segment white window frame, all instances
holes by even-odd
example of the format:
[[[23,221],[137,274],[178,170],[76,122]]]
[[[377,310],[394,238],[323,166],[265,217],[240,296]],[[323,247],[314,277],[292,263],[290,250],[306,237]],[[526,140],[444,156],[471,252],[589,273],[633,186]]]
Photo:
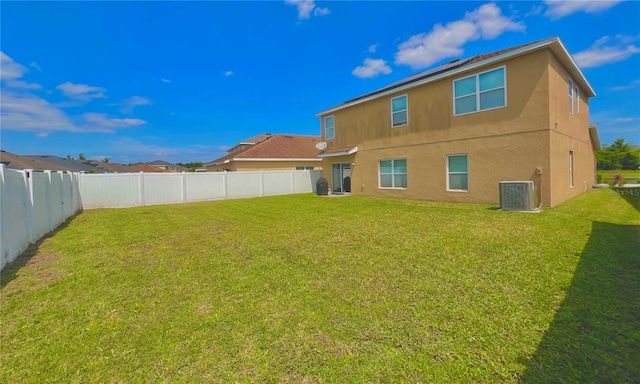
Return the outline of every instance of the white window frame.
[[[576,102],[576,113],[579,113],[580,111],[580,96],[579,87],[576,85],[574,89],[575,96]]]
[[[403,174],[407,175],[407,185],[408,187],[408,162],[406,158],[387,158],[383,159],[378,159],[378,189],[385,189],[406,190],[407,187],[395,187],[395,181],[394,177],[396,174],[394,171],[394,162],[397,160],[404,160],[407,165],[407,172]],[[392,173],[391,171],[392,179],[392,187],[381,187],[381,174],[380,163],[383,161],[392,161],[391,167]],[[399,175],[403,173],[398,173]],[[389,173],[384,173],[387,174]]]
[[[468,153],[459,153],[457,154],[450,154],[446,155],[446,170],[447,174],[446,179],[446,191],[451,192],[469,192],[469,157]],[[454,156],[466,156],[467,162],[467,172],[450,172],[449,167],[449,158]],[[467,190],[457,189],[450,189],[450,174],[466,174],[467,178]]]
[[[408,125],[409,116],[408,111],[408,105],[409,107],[408,98],[408,94],[403,94],[405,95],[401,95],[394,97],[390,99],[391,121],[391,127],[394,128],[400,127]],[[393,106],[393,100],[398,99],[403,97],[407,98],[406,99],[406,108],[403,110],[395,111],[394,113]],[[400,112],[406,112],[406,121],[404,124],[394,125],[393,117],[395,113],[399,113]]]
[[[324,118],[324,132],[325,140],[328,140],[335,139],[335,120],[334,115],[332,115]],[[330,138],[327,134],[327,120],[329,119],[331,118],[333,123],[332,126],[333,134]]]
[[[574,94],[573,96],[574,88],[574,84],[572,79],[570,77],[568,80],[569,82],[568,86],[569,85],[568,89],[569,93],[568,95],[569,99],[569,112],[572,116],[574,113]]]
[[[507,92],[507,74],[506,65],[497,67],[471,75],[452,80],[452,87],[453,103],[452,108],[454,116],[460,116],[492,110],[503,108],[507,107],[508,103]],[[474,111],[462,113],[456,113],[455,103],[456,99],[469,96],[472,94],[468,94],[463,96],[456,97],[455,90],[455,83],[458,81],[464,80],[475,77],[476,83],[476,90],[475,94],[476,98],[476,110]],[[495,71],[503,68],[503,86],[490,89],[480,92],[479,79],[480,75],[490,72]],[[480,109],[480,94],[499,89],[504,88],[504,105],[502,106],[484,109]]]
[[[569,151],[569,187],[572,188],[574,187],[574,155],[573,151]]]

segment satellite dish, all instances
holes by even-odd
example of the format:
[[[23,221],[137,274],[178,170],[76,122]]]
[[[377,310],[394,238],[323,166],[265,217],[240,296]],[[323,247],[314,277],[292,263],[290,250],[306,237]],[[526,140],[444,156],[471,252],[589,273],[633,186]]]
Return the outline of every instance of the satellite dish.
[[[325,142],[320,142],[315,145],[315,146],[317,149],[322,151],[322,150],[326,149],[327,145],[327,143]]]

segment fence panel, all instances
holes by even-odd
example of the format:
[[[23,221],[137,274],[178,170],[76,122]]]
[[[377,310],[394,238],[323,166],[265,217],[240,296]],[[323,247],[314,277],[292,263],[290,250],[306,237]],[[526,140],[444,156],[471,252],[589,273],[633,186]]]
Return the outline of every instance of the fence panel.
[[[262,194],[261,172],[226,172],[227,192],[227,198],[240,198],[261,196]]]
[[[116,208],[133,207],[142,205],[140,186],[142,173],[131,173],[129,174],[80,174],[79,193],[82,206],[83,209],[102,208]]]
[[[292,172],[288,171],[282,172],[275,171],[271,172],[263,172],[263,195],[273,195],[290,194],[293,192],[292,183]]]
[[[63,218],[63,222],[70,217],[75,213],[73,205],[73,174],[64,172],[61,176],[62,176],[62,204]]]
[[[51,222],[53,229],[63,222],[64,222],[63,212],[62,187],[62,180],[61,173],[55,172],[51,172],[50,175],[51,179],[50,188],[51,219]]]
[[[28,223],[29,208],[28,190],[24,171],[6,170],[4,174],[2,191],[0,197],[2,200],[2,235],[1,240],[2,244],[0,247],[2,253],[0,261],[0,267],[4,267],[7,263],[14,261],[17,256],[28,247],[30,239],[30,229]]]
[[[49,181],[49,175],[41,172],[32,172],[30,178],[32,185],[33,196],[32,197],[32,226],[34,239],[39,239],[47,233],[52,230],[50,212],[52,208],[49,199],[49,190],[50,186]]]
[[[179,203],[183,203],[183,175],[180,173],[165,174],[159,173],[146,173],[144,176],[144,186],[143,190],[144,198],[144,205],[164,204]]]
[[[204,173],[189,173],[185,175],[186,189],[186,201],[191,202],[211,200],[221,199],[225,199],[225,185],[224,183],[225,173],[208,173],[202,172]]]

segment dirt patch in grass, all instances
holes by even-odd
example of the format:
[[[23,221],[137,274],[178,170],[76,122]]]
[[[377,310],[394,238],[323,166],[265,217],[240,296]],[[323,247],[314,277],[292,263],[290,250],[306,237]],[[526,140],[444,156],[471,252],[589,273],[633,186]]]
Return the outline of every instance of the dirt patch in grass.
[[[41,243],[30,246],[27,250],[17,257],[15,261],[5,267],[1,274],[0,279],[2,281],[3,295],[3,302],[14,294],[20,292],[39,290],[49,285],[63,276],[62,272],[53,266],[61,256],[41,246],[50,239],[46,239]],[[22,283],[14,286],[11,282],[18,278],[24,279]]]

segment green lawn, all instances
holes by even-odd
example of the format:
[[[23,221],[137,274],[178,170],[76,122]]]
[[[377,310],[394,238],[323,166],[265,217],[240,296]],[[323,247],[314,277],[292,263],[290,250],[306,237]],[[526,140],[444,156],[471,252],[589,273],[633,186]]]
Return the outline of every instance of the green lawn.
[[[561,206],[538,214],[502,212],[489,205],[463,205],[358,197],[322,198],[311,194],[124,209],[85,211],[2,273],[0,355],[0,383],[29,382],[321,382],[344,383],[369,382],[533,382],[637,382],[640,377],[640,215],[630,202],[610,190],[593,190]]]

